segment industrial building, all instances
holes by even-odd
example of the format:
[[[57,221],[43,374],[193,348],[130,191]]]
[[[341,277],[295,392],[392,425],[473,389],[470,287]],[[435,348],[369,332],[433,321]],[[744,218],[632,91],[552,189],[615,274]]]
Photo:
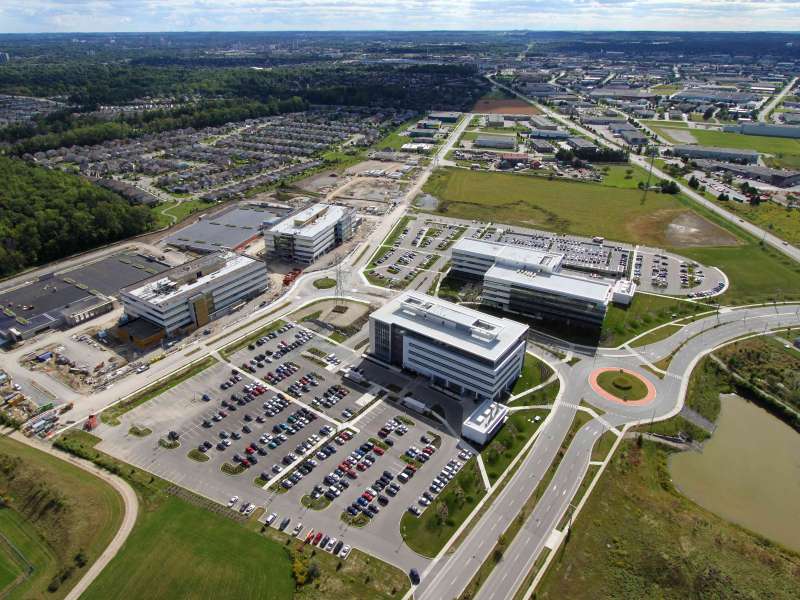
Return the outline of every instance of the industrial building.
[[[769,168],[758,165],[742,165],[733,163],[702,159],[696,161],[698,168],[711,172],[728,172],[735,176],[747,179],[763,182],[777,187],[786,188],[792,187],[800,184],[800,172],[787,170]]]
[[[743,163],[748,164],[757,164],[759,155],[757,151],[728,148],[711,147],[691,145],[675,145],[672,150],[675,156],[690,158],[710,159]]]
[[[516,134],[479,134],[474,143],[476,147],[498,148],[505,149],[516,149]]]
[[[171,246],[199,254],[213,253],[223,250],[238,251],[260,237],[262,228],[271,226],[279,222],[290,211],[282,207],[264,207],[253,204],[245,204],[214,214],[200,217],[196,222],[172,234],[165,239],[165,243]]]
[[[353,209],[341,206],[322,203],[316,203],[299,212],[264,230],[265,250],[268,257],[283,259],[292,262],[311,263],[335,247],[351,238],[357,224]]]
[[[130,321],[141,319],[147,321],[168,336],[194,330],[229,312],[269,288],[265,263],[227,251],[208,255],[161,273],[125,288],[120,292],[126,318]],[[137,342],[129,337],[123,341]]]
[[[372,356],[378,360],[410,370],[429,378],[434,385],[459,395],[479,399],[499,399],[511,389],[521,373],[526,346],[528,327],[512,320],[491,316],[463,306],[417,292],[405,292],[370,314],[370,346]]]
[[[610,302],[630,303],[636,286],[629,288],[629,297],[622,293],[615,295],[615,286],[602,280],[562,272],[564,254],[463,237],[453,246],[452,259],[452,272],[455,276],[483,280],[482,303],[490,307],[531,317],[595,328],[601,326]]]
[[[744,123],[732,126],[726,126],[722,129],[726,132],[740,133],[746,135],[753,135],[771,137],[776,137],[797,139],[800,138],[800,126],[762,123]]]
[[[461,113],[457,112],[447,111],[441,112],[433,112],[429,113],[428,118],[432,120],[437,120],[443,123],[456,123],[459,119],[461,117]]]
[[[507,418],[508,412],[508,407],[493,401],[492,399],[487,399],[474,410],[462,424],[462,437],[478,444],[482,446],[488,443],[500,429]]]

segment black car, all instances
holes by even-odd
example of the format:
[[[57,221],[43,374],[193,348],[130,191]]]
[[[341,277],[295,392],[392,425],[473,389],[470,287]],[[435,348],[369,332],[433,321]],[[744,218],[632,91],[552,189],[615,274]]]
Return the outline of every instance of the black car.
[[[409,576],[411,581],[413,585],[418,585],[420,582],[420,576],[418,571],[414,568],[412,568],[409,573]]]

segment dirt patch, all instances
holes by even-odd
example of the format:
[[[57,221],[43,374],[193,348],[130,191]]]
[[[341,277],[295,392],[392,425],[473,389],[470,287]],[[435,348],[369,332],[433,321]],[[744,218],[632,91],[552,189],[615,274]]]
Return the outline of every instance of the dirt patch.
[[[666,235],[667,245],[675,247],[708,246],[735,246],[739,244],[737,238],[722,228],[706,219],[692,212],[687,211],[680,214],[667,225]]]
[[[316,193],[321,193],[328,190],[333,187],[341,184],[341,178],[337,172],[333,169],[331,170],[315,174],[299,181],[295,183],[296,187],[305,191]]]
[[[735,246],[740,243],[734,236],[722,228],[691,211],[678,209],[656,211],[633,220],[628,224],[627,229],[635,239],[645,239],[652,240],[653,245],[665,247]]]
[[[480,113],[536,115],[541,114],[541,111],[535,107],[520,99],[511,98],[509,99],[482,99],[478,100],[472,109],[472,112]]]
[[[325,322],[337,327],[347,327],[368,315],[372,311],[369,305],[355,302],[330,300],[315,303],[305,308],[295,312],[291,316],[292,320],[300,321],[305,317],[311,317],[317,320]],[[343,312],[336,310],[336,306],[346,306],[347,310]]]

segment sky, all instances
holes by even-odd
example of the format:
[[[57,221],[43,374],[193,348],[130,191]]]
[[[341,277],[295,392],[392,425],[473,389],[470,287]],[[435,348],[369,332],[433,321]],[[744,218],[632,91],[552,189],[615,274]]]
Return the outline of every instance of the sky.
[[[0,31],[7,33],[48,32],[197,31],[356,30],[421,30],[444,29],[482,30],[530,29],[535,30],[601,30],[800,31],[800,0],[355,0],[347,1],[325,0],[0,0]]]

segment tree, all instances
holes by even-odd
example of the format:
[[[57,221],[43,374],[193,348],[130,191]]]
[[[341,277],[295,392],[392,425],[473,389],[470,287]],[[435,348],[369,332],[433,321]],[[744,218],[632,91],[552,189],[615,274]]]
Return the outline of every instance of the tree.
[[[692,175],[688,182],[689,187],[696,190],[700,187],[700,183],[698,179],[693,175]]]

